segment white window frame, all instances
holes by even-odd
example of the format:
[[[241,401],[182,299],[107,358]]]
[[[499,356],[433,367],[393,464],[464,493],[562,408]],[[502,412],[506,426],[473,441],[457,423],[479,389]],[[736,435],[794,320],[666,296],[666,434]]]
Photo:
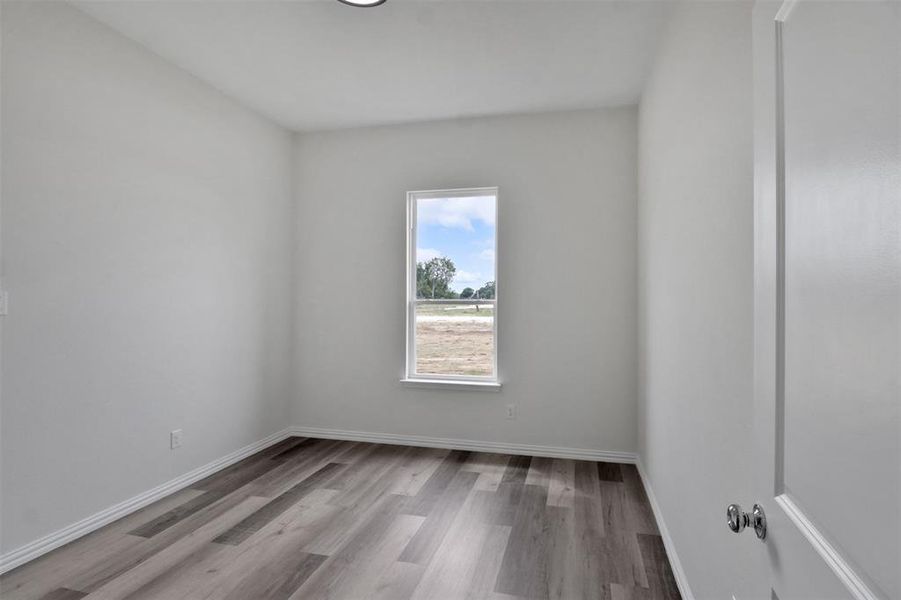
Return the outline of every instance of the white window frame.
[[[413,191],[407,192],[406,297],[406,362],[405,377],[401,382],[418,387],[427,386],[450,386],[468,389],[496,390],[500,388],[498,376],[498,307],[499,303],[498,236],[499,190],[496,186],[475,188]],[[425,374],[416,374],[416,305],[421,304],[443,303],[466,304],[485,304],[487,300],[421,300],[416,298],[417,284],[416,275],[417,221],[417,201],[421,199],[438,198],[453,198],[490,195],[495,197],[494,273],[495,277],[495,297],[492,301],[494,306],[492,376]]]

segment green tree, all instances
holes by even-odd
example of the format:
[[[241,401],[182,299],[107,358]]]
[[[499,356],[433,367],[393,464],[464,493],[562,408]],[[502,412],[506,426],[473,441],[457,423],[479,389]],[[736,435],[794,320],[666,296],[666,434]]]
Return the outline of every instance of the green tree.
[[[437,257],[428,261],[417,263],[417,298],[455,298],[456,294],[448,288],[456,272],[456,268],[452,260],[446,257]]]
[[[477,297],[481,299],[495,299],[495,289],[496,285],[494,281],[490,281],[492,282],[488,282],[476,292]]]
[[[417,283],[416,298],[425,298],[429,297],[430,290],[430,286],[426,276],[425,266],[425,262],[417,262]]]
[[[460,298],[463,299],[468,299],[473,297],[475,293],[474,289],[470,287],[465,287],[460,293]]]

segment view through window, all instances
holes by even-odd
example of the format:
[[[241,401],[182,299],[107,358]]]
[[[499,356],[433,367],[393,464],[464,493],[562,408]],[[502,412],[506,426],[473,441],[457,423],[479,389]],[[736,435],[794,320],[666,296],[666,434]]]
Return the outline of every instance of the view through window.
[[[408,245],[409,284],[408,289],[408,377],[494,380],[496,375],[496,236],[497,188],[476,189],[412,192],[408,195],[410,226]]]

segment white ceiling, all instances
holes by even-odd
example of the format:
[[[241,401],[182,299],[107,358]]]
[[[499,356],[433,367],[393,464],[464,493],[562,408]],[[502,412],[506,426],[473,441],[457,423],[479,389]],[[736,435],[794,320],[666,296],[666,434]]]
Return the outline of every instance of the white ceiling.
[[[79,8],[245,104],[292,130],[306,131],[473,116],[622,105],[637,102],[654,53],[666,12],[665,2],[630,0],[391,0],[376,8],[353,8],[332,0],[273,1],[269,0],[217,1],[74,1]]]

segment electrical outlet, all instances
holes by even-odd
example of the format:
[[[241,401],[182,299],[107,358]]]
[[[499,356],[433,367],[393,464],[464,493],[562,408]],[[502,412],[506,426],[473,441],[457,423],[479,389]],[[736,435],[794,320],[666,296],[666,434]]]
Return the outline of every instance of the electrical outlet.
[[[8,292],[4,291],[0,291],[0,316],[4,316],[8,314]]]
[[[511,420],[516,419],[516,404],[506,404],[506,419]]]
[[[182,429],[178,429],[170,432],[170,449],[175,449],[181,447],[182,443]]]

